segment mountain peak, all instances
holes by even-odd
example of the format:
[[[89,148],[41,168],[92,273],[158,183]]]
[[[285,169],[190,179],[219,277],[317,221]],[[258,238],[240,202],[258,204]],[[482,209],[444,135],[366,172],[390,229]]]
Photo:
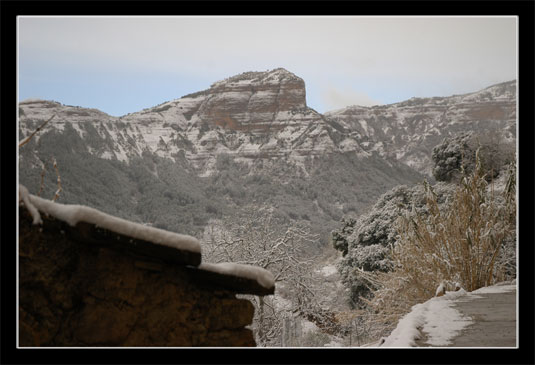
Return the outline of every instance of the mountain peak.
[[[281,75],[293,78],[300,78],[293,73],[285,69],[285,68],[280,67],[269,71],[266,71],[267,74],[272,75]]]
[[[182,98],[198,98],[196,113],[201,120],[206,123],[236,130],[267,130],[275,126],[275,120],[288,118],[286,114],[306,108],[306,94],[304,81],[292,73],[282,68],[278,68],[262,72],[254,71],[245,72],[214,83],[209,89],[196,93],[187,95]]]
[[[276,69],[264,71],[249,71],[229,77],[223,80],[216,82],[211,85],[211,88],[215,88],[235,84],[249,84],[276,83],[290,81],[296,81],[305,82],[300,78],[283,68],[276,68]]]

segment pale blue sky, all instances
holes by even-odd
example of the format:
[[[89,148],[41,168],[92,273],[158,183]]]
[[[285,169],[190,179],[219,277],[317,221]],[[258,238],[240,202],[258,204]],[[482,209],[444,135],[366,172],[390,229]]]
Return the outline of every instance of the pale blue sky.
[[[351,105],[389,104],[414,97],[445,96],[475,91],[495,83],[516,79],[517,70],[517,18],[511,17],[284,17],[19,17],[19,100],[38,98],[58,101],[65,104],[99,109],[116,117],[208,88],[214,82],[245,71],[261,71],[283,67],[305,80],[307,94],[307,104],[321,113]]]

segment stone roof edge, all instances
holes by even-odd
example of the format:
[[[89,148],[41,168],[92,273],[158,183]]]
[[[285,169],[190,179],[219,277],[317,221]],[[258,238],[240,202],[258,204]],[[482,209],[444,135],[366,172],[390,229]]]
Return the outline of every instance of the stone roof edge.
[[[41,224],[52,225],[52,229],[60,234],[65,234],[70,238],[79,243],[95,245],[116,250],[125,250],[139,258],[144,258],[150,261],[160,261],[174,265],[179,265],[185,268],[191,273],[194,280],[200,283],[215,286],[219,286],[223,289],[229,290],[237,294],[249,294],[262,296],[274,294],[274,287],[266,288],[253,279],[230,274],[225,274],[199,268],[202,258],[200,253],[170,247],[139,239],[133,238],[87,222],[80,221],[73,226],[62,220],[42,212]],[[29,220],[33,216],[30,207],[19,201],[19,219],[24,212],[29,215]]]

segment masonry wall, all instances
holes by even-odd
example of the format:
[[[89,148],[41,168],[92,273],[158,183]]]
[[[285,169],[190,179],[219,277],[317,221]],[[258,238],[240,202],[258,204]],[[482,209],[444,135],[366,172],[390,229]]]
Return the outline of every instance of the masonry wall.
[[[252,323],[254,306],[247,300],[237,299],[234,292],[199,278],[194,269],[167,263],[127,252],[105,245],[85,244],[74,240],[65,233],[64,223],[43,216],[43,227],[33,226],[28,211],[21,205],[19,229],[19,346],[145,346],[255,346],[252,332],[244,327]]]

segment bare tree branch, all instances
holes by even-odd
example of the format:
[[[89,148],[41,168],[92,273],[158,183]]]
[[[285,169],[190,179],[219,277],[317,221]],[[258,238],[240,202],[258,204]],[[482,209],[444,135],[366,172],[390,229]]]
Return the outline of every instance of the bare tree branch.
[[[62,190],[60,174],[58,169],[56,160],[57,159],[53,158],[53,166],[55,169],[57,176],[57,180],[58,188],[55,193],[54,198],[51,200],[56,201],[59,197],[59,195]]]
[[[55,113],[53,116],[46,121],[39,127],[29,136],[23,141],[19,143],[19,148],[23,146],[29,142],[37,132],[38,132],[49,122],[57,115]]]

